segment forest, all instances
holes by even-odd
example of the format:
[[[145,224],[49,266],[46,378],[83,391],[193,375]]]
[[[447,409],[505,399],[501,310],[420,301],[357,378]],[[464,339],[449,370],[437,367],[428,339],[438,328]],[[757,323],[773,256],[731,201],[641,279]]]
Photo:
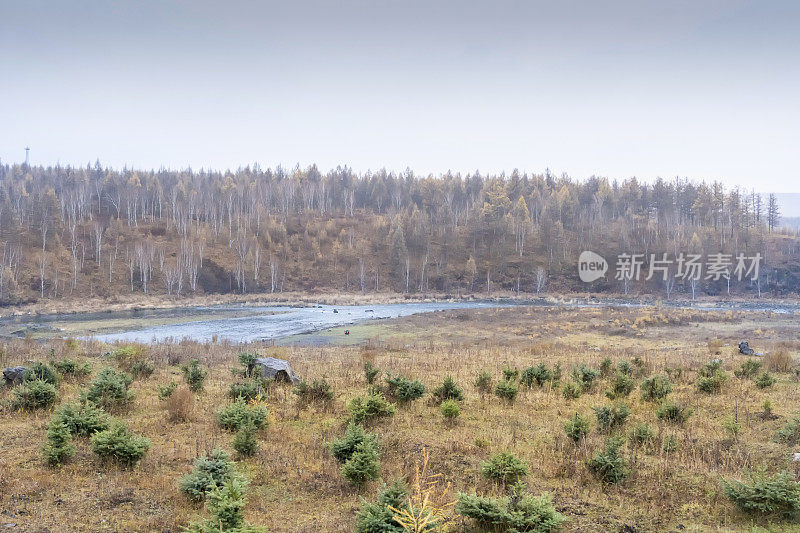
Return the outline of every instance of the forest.
[[[469,295],[596,293],[692,298],[706,296],[783,297],[800,291],[799,232],[780,226],[780,208],[774,196],[679,178],[644,183],[634,178],[619,181],[595,176],[585,180],[545,173],[419,175],[384,171],[357,173],[344,166],[323,174],[317,167],[263,169],[256,165],[226,172],[112,169],[97,163],[83,167],[0,164],[0,305],[11,305],[49,299],[105,298],[120,294],[151,294],[172,297],[206,294],[244,294],[289,292],[433,294],[457,297]],[[612,273],[588,286],[577,279],[577,258],[584,249],[604,254],[641,253],[647,262],[651,254],[690,252],[709,254],[760,254],[763,258],[759,280],[719,279],[617,280]]]

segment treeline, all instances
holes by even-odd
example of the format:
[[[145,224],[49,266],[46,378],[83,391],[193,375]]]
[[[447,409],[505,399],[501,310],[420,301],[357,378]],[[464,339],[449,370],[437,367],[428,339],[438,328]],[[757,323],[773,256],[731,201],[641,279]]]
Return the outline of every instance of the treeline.
[[[605,254],[682,252],[763,254],[760,281],[701,280],[691,286],[683,279],[667,285],[659,280],[615,281],[613,273],[589,287],[595,291],[636,293],[765,294],[776,296],[799,292],[800,272],[797,232],[779,228],[780,214],[776,198],[724,187],[719,183],[697,183],[681,179],[644,184],[632,178],[621,182],[593,177],[583,182],[552,174],[468,175],[415,176],[411,171],[398,174],[383,171],[358,174],[342,166],[324,174],[315,167],[289,170],[246,167],[234,172],[113,170],[97,164],[83,168],[0,165],[0,303],[11,304],[43,298],[73,298],[135,292],[181,295],[207,293],[304,291],[490,294],[498,290],[532,293],[588,290],[577,278],[577,256],[585,249]]]

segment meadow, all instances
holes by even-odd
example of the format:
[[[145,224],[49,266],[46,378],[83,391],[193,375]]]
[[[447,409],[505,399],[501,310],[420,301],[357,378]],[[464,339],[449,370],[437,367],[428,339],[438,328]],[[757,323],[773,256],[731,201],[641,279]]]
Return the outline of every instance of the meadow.
[[[433,313],[353,326],[347,339],[339,329],[321,334],[327,344],[270,346],[191,343],[119,346],[71,340],[12,339],[0,346],[0,367],[43,362],[57,374],[56,398],[33,409],[13,386],[0,389],[0,523],[12,531],[177,531],[215,515],[211,496],[192,499],[180,484],[198,459],[220,447],[230,453],[238,477],[247,480],[244,508],[236,507],[247,523],[271,531],[380,531],[365,527],[365,513],[386,485],[402,477],[409,485],[411,504],[405,507],[417,520],[416,531],[509,531],[506,522],[482,523],[466,510],[470,495],[484,496],[483,505],[528,501],[527,514],[555,512],[530,531],[736,531],[797,529],[800,501],[793,447],[800,439],[797,360],[800,355],[800,330],[793,315],[662,309],[571,309],[522,307]],[[59,442],[50,421],[64,416],[64,405],[85,403],[105,367],[132,376],[124,400],[102,408],[150,443],[144,454],[105,454],[96,437],[68,436],[73,452],[50,464],[42,446]],[[305,383],[299,386],[250,378],[242,352],[286,359]],[[376,444],[374,458],[364,444],[364,469],[349,468],[332,452],[345,446],[354,418]],[[262,423],[251,416],[236,432],[222,428],[218,412],[232,404],[238,390],[248,409],[268,412]],[[370,418],[355,397],[384,399],[387,416]],[[403,508],[385,511],[389,531],[403,531]],[[744,338],[761,356],[739,355],[737,345]],[[441,391],[448,376],[460,391],[460,400]],[[742,492],[767,506],[748,507]],[[418,519],[428,511],[429,525]]]

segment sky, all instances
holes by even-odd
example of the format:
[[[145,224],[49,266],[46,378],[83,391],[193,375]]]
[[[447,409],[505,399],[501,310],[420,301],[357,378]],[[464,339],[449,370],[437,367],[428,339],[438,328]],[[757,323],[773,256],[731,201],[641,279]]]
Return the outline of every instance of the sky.
[[[19,163],[30,145],[32,164],[85,164],[99,159],[105,166],[147,168],[235,168],[257,162],[263,167],[317,164],[323,171],[344,164],[358,171],[411,168],[415,173],[524,171],[566,173],[580,179],[595,175],[614,179],[672,177],[719,181],[767,192],[800,192],[800,2],[731,0],[529,1],[293,1],[277,2],[0,0],[0,160]]]

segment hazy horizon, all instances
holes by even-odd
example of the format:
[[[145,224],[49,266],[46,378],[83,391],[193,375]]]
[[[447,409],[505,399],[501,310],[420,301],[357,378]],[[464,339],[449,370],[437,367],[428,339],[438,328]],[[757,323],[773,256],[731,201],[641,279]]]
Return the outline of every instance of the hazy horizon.
[[[715,1],[701,2],[496,2],[323,2],[269,3],[158,2],[40,1],[0,4],[0,69],[10,75],[0,90],[0,160],[21,163],[26,145],[31,147],[31,164],[82,166],[97,159],[110,167],[231,169],[257,162],[264,167],[317,164],[322,171],[343,164],[357,171],[410,168],[419,174],[454,172],[565,172],[578,180],[594,175],[621,180],[685,177],[770,192],[797,192],[800,69],[798,65],[800,5],[791,2]]]

